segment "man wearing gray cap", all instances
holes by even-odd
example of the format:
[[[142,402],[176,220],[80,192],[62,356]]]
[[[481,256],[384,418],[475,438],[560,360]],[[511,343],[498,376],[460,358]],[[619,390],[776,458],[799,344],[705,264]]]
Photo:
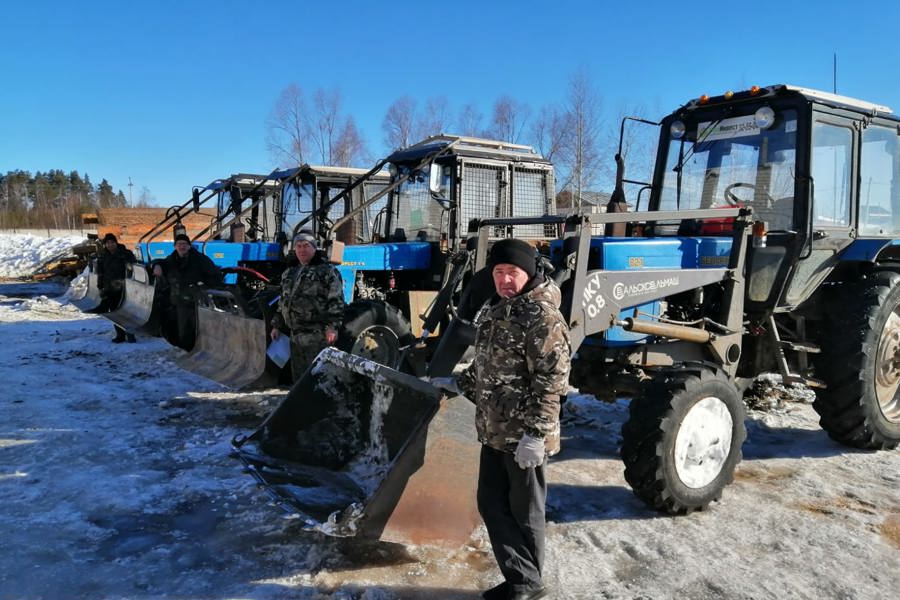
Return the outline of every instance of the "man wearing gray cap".
[[[281,329],[285,327],[291,331],[291,368],[294,382],[300,378],[319,352],[327,346],[336,343],[344,311],[343,286],[340,274],[334,266],[327,262],[319,252],[316,238],[309,231],[301,231],[293,238],[293,250],[300,264],[285,270],[281,280],[281,293],[277,310],[272,320],[271,338],[275,341],[281,334]]]

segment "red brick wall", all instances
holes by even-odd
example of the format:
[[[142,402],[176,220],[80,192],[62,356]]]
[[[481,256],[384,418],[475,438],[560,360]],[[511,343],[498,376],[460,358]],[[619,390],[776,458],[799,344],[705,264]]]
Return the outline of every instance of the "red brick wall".
[[[165,219],[166,208],[109,208],[97,210],[97,230],[100,240],[107,233],[112,233],[117,236],[119,242],[129,248],[134,249],[139,239],[145,234]],[[202,210],[198,213],[191,212],[182,222],[185,226],[188,234],[192,238],[210,224],[215,215],[214,211]],[[170,226],[168,231],[162,233],[155,238],[161,240],[171,240],[174,235]]]

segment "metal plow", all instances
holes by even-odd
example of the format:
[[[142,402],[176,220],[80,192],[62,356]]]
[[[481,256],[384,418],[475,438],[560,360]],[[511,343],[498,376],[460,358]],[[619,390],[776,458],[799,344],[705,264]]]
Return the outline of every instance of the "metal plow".
[[[102,300],[98,283],[98,277],[93,270],[93,266],[89,265],[83,272],[86,276],[83,281],[79,281],[79,286],[73,289],[73,294],[70,302],[83,312],[89,312],[96,311],[102,305]]]
[[[154,303],[155,287],[150,281],[146,266],[139,264],[134,264],[130,276],[126,277],[123,296],[118,307],[111,311],[103,314],[104,317],[129,331],[136,331],[149,323]]]
[[[468,541],[479,520],[475,492],[479,449],[474,432],[474,406],[462,396],[448,398],[426,382],[362,358],[331,348],[324,349],[304,376],[295,383],[288,396],[252,435],[232,440],[236,455],[243,461],[249,472],[292,517],[303,520],[304,528],[342,537],[355,536],[406,544],[458,547]]]
[[[247,317],[230,292],[218,290],[208,290],[198,295],[195,344],[190,353],[176,361],[180,367],[218,382],[234,390],[265,382],[268,378],[266,372],[266,353],[267,335],[265,323],[262,319]]]

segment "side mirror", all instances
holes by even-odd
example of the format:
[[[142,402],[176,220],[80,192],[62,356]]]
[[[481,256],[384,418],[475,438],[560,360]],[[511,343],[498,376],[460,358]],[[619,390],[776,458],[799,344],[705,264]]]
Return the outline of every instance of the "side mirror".
[[[443,171],[442,167],[434,163],[432,163],[430,167],[429,188],[431,193],[437,196],[441,196],[443,191],[442,179]]]
[[[193,208],[194,212],[199,212],[200,206],[200,190],[197,188],[193,188],[192,193],[192,200]]]

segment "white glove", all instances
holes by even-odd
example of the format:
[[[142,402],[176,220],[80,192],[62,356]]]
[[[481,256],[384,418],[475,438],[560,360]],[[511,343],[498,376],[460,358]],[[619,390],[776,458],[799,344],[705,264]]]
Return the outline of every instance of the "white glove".
[[[458,386],[457,381],[455,377],[430,377],[428,380],[431,385],[455,395],[461,395],[462,393]]]
[[[544,438],[534,438],[526,432],[519,441],[514,456],[516,463],[523,469],[533,468],[542,464],[544,459],[545,451]]]

